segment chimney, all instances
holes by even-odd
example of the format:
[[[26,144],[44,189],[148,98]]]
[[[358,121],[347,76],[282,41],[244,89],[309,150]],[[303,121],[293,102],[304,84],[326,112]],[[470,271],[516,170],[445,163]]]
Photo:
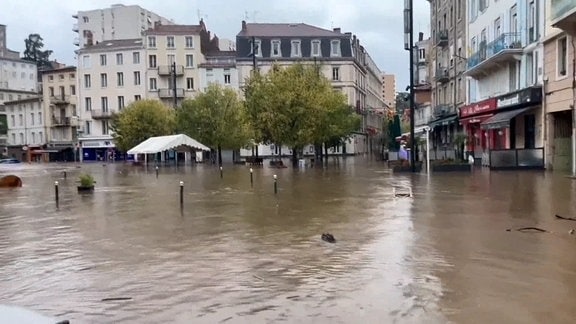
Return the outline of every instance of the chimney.
[[[247,27],[246,21],[244,19],[242,22],[242,31],[246,31]]]
[[[424,39],[424,33],[423,32],[419,32],[419,38],[418,36],[419,41],[423,41]]]
[[[341,33],[341,28],[337,27],[339,28],[333,28],[333,32],[337,33]]]

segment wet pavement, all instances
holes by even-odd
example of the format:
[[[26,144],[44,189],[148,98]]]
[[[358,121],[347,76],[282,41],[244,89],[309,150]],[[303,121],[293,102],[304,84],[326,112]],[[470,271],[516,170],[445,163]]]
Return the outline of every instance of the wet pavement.
[[[225,166],[222,180],[217,168],[207,165],[160,168],[158,179],[153,169],[120,164],[48,165],[13,165],[0,167],[0,176],[10,173],[23,177],[23,188],[0,191],[0,303],[19,306],[74,323],[412,323],[572,323],[576,317],[576,235],[569,234],[576,222],[555,219],[554,214],[576,218],[576,181],[546,172],[490,172],[479,169],[470,174],[394,175],[380,163],[351,157],[322,169],[255,169],[253,187],[247,166]],[[75,182],[80,172],[91,172],[97,181],[95,193],[78,195]],[[393,187],[412,189],[414,198],[394,198]],[[547,233],[505,231],[528,226],[546,229]],[[335,245],[321,241],[320,234],[330,232],[338,239]],[[179,203],[179,182],[184,180],[184,204],[181,210]],[[58,209],[54,200],[54,181],[60,181]],[[278,174],[278,195],[274,195],[272,174]],[[129,300],[101,300],[121,297]]]

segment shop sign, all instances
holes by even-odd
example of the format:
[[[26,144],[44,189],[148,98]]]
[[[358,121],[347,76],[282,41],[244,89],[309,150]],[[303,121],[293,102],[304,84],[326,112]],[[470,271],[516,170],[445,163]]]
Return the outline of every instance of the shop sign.
[[[491,98],[482,101],[465,106],[460,109],[460,118],[464,118],[466,117],[480,114],[490,112],[496,109],[497,105],[496,98]]]

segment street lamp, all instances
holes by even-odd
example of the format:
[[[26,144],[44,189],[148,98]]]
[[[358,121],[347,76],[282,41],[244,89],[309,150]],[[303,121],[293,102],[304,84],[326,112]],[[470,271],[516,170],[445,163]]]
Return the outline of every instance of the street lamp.
[[[432,129],[428,126],[426,126],[425,125],[424,130],[426,134],[426,163],[427,175],[431,174],[430,173],[430,166],[429,147],[429,134],[431,130]]]
[[[410,67],[410,94],[409,98],[410,104],[409,110],[410,114],[410,128],[411,150],[410,156],[411,170],[412,172],[416,172],[415,157],[415,152],[414,107],[414,56],[413,23],[413,0],[405,0],[404,11],[404,44],[405,50],[409,51]]]

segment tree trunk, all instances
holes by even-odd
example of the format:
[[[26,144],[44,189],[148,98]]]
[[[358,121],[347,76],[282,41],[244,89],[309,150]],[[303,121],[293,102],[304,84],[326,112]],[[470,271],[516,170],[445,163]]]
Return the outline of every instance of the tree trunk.
[[[218,165],[221,166],[222,166],[222,151],[221,146],[219,143],[217,147],[218,161]]]
[[[292,161],[293,167],[298,167],[298,149],[297,147],[293,147],[292,150]]]

